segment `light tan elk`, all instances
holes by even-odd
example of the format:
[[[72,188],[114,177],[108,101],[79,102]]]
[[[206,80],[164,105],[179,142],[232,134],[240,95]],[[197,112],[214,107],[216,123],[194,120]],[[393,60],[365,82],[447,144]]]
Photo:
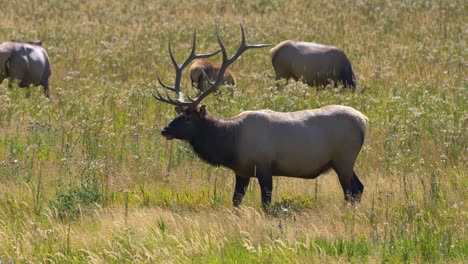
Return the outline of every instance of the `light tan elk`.
[[[189,69],[190,76],[193,88],[194,86],[199,90],[203,91],[207,90],[210,85],[210,81],[215,79],[220,69],[220,65],[217,64],[209,60],[205,59],[196,59],[194,61]],[[222,79],[221,84],[226,85],[224,84],[231,85],[236,85],[235,79],[231,71],[227,69],[223,76],[223,81]]]
[[[271,59],[276,75],[277,80],[284,78],[287,80],[291,78],[297,81],[301,80],[307,84],[313,86],[325,86],[332,82],[336,86],[341,83],[344,87],[356,88],[356,83],[355,76],[350,62],[344,51],[337,47],[307,42],[299,42],[287,40],[280,43],[270,50]]]
[[[266,47],[266,45],[246,45],[244,31],[241,24],[242,38],[241,44],[235,54],[229,58],[217,28],[216,32],[223,58],[219,73],[209,87],[195,98],[184,101],[180,86],[181,72],[192,59],[211,56],[212,54],[195,54],[195,33],[191,54],[181,65],[176,62],[169,47],[169,53],[176,70],[176,81],[173,87],[166,85],[157,77],[162,86],[180,96],[175,100],[168,95],[164,98],[156,88],[157,95],[152,95],[158,100],[175,106],[178,116],[160,132],[168,141],[174,138],[188,142],[199,157],[212,165],[228,167],[235,172],[236,180],[233,201],[234,206],[240,205],[251,177],[256,177],[260,183],[262,201],[265,208],[270,207],[272,191],[272,176],[283,176],[312,179],[330,169],[334,169],[338,176],[347,201],[359,201],[364,188],[353,169],[357,157],[363,144],[368,120],[366,116],[351,107],[332,105],[313,110],[283,113],[268,110],[246,111],[229,118],[219,118],[209,113],[204,105],[200,105],[201,101],[214,91],[216,86],[222,82],[225,71],[247,49]]]
[[[51,74],[51,69],[48,55],[44,48],[40,45],[43,43],[39,41],[29,42],[9,41],[1,44],[0,47],[0,84],[5,78],[9,78],[9,82],[8,86],[11,87],[12,82],[18,81],[19,87],[28,87],[28,97],[29,95],[29,85],[43,86],[45,96],[49,98],[49,78]]]

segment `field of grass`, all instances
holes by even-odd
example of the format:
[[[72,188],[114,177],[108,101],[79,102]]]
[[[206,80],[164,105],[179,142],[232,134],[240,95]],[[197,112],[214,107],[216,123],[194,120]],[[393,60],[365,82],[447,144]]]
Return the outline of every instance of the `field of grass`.
[[[466,263],[468,259],[468,48],[468,8],[464,0],[412,1],[243,0],[227,1],[110,1],[9,0],[1,2],[0,41],[15,39],[42,39],[52,62],[51,99],[46,99],[41,89],[31,88],[32,96],[26,99],[26,89],[8,89],[5,80],[0,86],[0,263],[64,263],[68,262],[115,263],[363,263]],[[279,111],[292,111],[332,104],[350,105],[370,117],[369,133],[356,165],[356,171],[365,186],[362,203],[358,207],[344,206],[342,191],[334,171],[313,180],[274,178],[273,201],[274,214],[268,215],[262,211],[258,183],[252,180],[241,209],[233,209],[231,202],[235,176],[228,169],[212,167],[199,160],[187,144],[177,141],[166,141],[159,132],[175,115],[173,107],[154,100],[150,94],[157,85],[156,73],[167,83],[173,82],[174,73],[167,51],[167,41],[170,34],[178,61],[188,55],[192,31],[197,30],[199,52],[211,52],[218,48],[214,30],[217,23],[230,53],[235,50],[240,40],[239,22],[243,23],[249,43],[278,43],[286,38],[341,46],[348,54],[358,79],[358,92],[328,89],[320,90],[293,82],[277,90],[268,49],[249,50],[230,68],[237,75],[238,85],[234,93],[224,90],[205,99],[207,109],[218,116],[229,117],[242,111],[267,108]],[[187,73],[183,81],[184,87],[190,87]]]

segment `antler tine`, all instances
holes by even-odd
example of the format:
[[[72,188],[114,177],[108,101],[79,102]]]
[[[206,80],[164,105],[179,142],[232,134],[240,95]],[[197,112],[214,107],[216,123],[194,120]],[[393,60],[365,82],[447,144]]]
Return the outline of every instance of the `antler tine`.
[[[179,93],[179,99],[173,100],[166,91],[166,96],[168,97],[163,97],[160,93],[158,89],[155,89],[157,94],[156,96],[153,92],[152,94],[155,99],[163,102],[178,106],[189,106],[192,104],[189,102],[184,102],[183,100],[183,96],[184,97],[182,93]],[[180,100],[181,98],[182,100]]]
[[[197,54],[196,53],[196,30],[194,30],[192,42],[192,47],[190,55],[187,58],[184,62],[180,65],[179,66],[181,70],[185,68],[188,64],[192,62],[193,60],[201,58],[207,58],[215,55],[219,53],[221,51],[219,50],[211,53]]]
[[[257,48],[261,48],[265,47],[272,46],[272,44],[263,44],[247,45],[245,39],[245,32],[242,23],[240,23],[241,32],[242,38],[240,46],[234,55],[232,55],[229,59],[229,61],[233,61],[229,63],[231,63],[237,59],[242,53],[249,49]]]
[[[224,44],[219,34],[219,28],[217,24],[216,26],[216,36],[221,49],[223,60],[222,64],[224,64],[225,63],[227,58],[228,58],[227,52]]]
[[[157,74],[157,79],[160,85],[167,89],[176,93],[177,93],[176,89],[173,87],[169,86],[162,82],[158,75]]]
[[[167,89],[179,94],[179,100],[179,101],[183,102],[183,97],[180,96],[181,94],[181,90],[180,86],[181,78],[183,67],[180,66],[177,62],[172,51],[171,44],[171,35],[169,35],[168,46],[169,53],[170,57],[175,69],[176,75],[174,86],[172,87],[167,86],[160,82],[160,84],[164,86]]]
[[[172,102],[167,99],[166,99],[163,97],[161,95],[157,89],[155,89],[157,94],[156,96],[154,93],[152,93],[153,97],[157,100],[171,104],[173,104],[173,102]]]
[[[175,68],[178,69],[179,67],[179,66],[173,54],[171,46],[171,36],[169,33],[168,40],[168,49],[171,60]]]
[[[184,62],[180,65],[178,65],[180,70],[184,69],[188,64],[196,58],[196,52],[195,54],[196,48],[196,30],[194,30],[193,35],[192,43],[192,47],[191,51],[189,55]]]

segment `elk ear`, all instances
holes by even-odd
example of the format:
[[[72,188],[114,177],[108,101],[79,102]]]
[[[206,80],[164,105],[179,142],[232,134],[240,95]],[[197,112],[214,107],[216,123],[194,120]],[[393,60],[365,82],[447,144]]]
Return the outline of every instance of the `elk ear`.
[[[176,113],[179,114],[183,111],[183,108],[180,106],[176,106],[175,109]]]
[[[202,105],[199,109],[199,114],[202,119],[204,119],[206,116],[206,105]]]

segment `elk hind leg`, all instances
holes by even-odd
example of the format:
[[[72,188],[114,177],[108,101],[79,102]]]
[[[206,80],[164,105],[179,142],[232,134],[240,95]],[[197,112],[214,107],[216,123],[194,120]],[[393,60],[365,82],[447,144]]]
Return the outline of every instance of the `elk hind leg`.
[[[268,212],[268,210],[271,204],[272,193],[273,185],[272,174],[271,169],[267,168],[263,168],[259,166],[257,166],[256,171],[256,176],[259,182],[259,183],[261,190],[262,204],[264,209]]]
[[[361,197],[364,190],[364,186],[360,180],[359,179],[355,172],[353,170],[353,177],[355,188],[356,186],[358,193],[357,191],[356,195],[359,201]]]
[[[233,198],[233,206],[235,207],[239,207],[242,201],[250,181],[250,177],[246,178],[241,177],[238,175],[236,175],[236,180],[234,193]]]
[[[344,193],[345,199],[348,202],[354,203],[355,202],[360,202],[361,197],[364,189],[364,186],[359,179],[351,166],[334,166],[334,170],[338,175],[340,183]]]
[[[49,89],[48,85],[46,86],[44,86],[44,91],[45,97],[50,98],[49,93]]]
[[[49,84],[47,80],[45,81],[43,81],[42,85],[44,90],[44,94],[48,99],[49,97]]]

